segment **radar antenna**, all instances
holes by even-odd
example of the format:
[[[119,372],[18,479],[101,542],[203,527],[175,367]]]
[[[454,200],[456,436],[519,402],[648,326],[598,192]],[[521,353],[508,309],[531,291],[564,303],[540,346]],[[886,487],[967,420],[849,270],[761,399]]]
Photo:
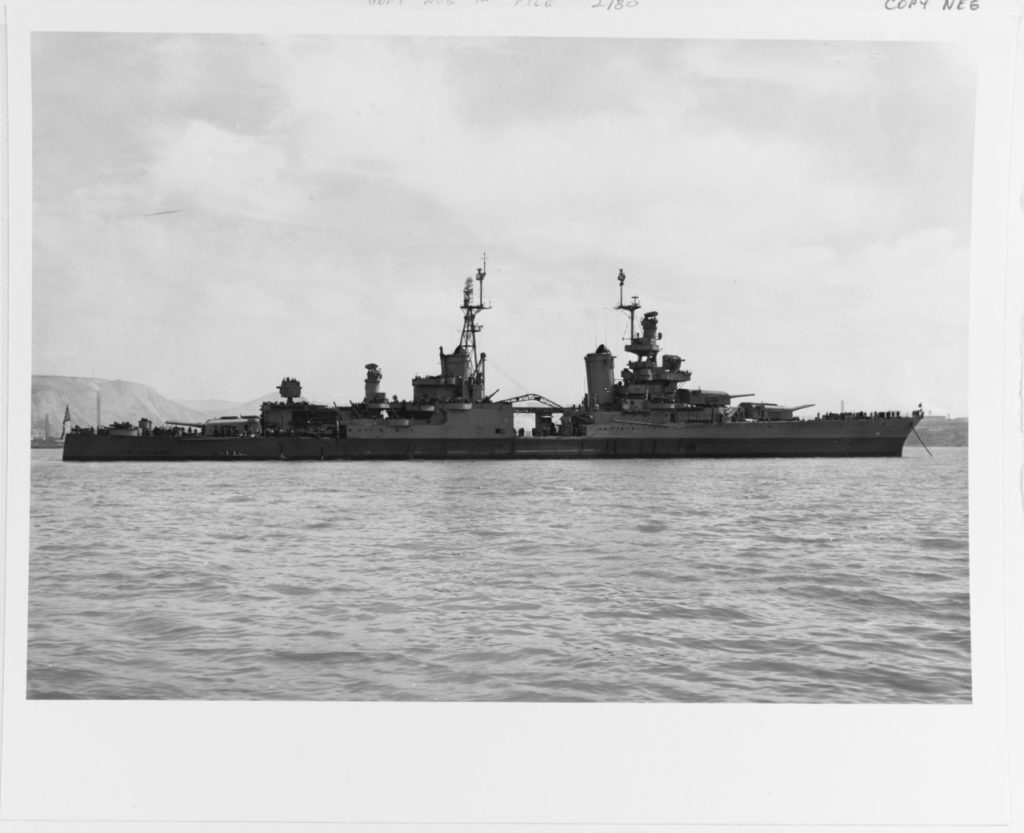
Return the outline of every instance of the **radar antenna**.
[[[632,296],[632,302],[628,305],[624,303],[624,285],[626,278],[624,271],[621,267],[618,274],[618,280],[620,288],[620,298],[619,303],[615,308],[630,312],[630,341],[636,339],[635,326],[635,313],[641,306],[638,300],[638,296]]]

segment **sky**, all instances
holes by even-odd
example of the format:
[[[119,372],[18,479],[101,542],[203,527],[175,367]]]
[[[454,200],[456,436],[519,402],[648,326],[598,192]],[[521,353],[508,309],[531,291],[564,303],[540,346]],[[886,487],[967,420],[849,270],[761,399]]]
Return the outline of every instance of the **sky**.
[[[616,310],[619,268],[627,274],[626,294],[660,315],[663,350],[684,357],[693,385],[819,410],[925,410],[967,415],[968,291],[975,76],[971,57],[954,44],[743,40],[42,33],[32,35],[33,177],[33,373],[139,381],[172,398],[246,401],[271,391],[285,375],[299,378],[309,399],[341,403],[361,397],[365,364],[380,364],[385,392],[407,398],[413,375],[437,373],[438,345],[450,350],[459,340],[462,284],[488,258],[480,344],[488,357],[488,386],[500,398],[532,391],[568,405],[584,394],[584,354],[605,342],[623,368],[627,318]]]

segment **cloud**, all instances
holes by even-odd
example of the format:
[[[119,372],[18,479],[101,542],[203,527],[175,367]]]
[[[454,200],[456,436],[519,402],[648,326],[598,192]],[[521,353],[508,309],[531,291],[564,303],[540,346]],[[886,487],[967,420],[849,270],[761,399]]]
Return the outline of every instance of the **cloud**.
[[[154,152],[155,160],[148,170],[148,180],[156,202],[194,211],[206,211],[219,216],[229,215],[257,217],[282,222],[300,222],[309,202],[303,197],[301,184],[290,176],[285,151],[272,140],[259,136],[234,133],[205,122],[190,121],[174,132],[164,136]]]
[[[762,379],[785,392],[786,376],[830,393],[833,378],[855,379],[866,400],[905,390],[906,376],[891,357],[941,353],[955,375],[951,382],[922,369],[937,397],[964,387],[965,331],[950,318],[966,291],[972,110],[970,76],[947,49],[925,44],[846,44],[467,38],[78,35],[35,36],[36,344],[40,367],[86,352],[110,373],[195,397],[193,367],[211,375],[220,355],[246,357],[203,388],[245,400],[284,374],[301,373],[310,389],[356,392],[366,360],[382,363],[392,391],[403,391],[403,377],[432,370],[438,340],[456,337],[460,283],[489,252],[495,310],[488,314],[487,344],[498,364],[553,396],[575,398],[579,358],[605,330],[620,265],[630,274],[630,288],[662,311],[681,352],[717,378]],[[807,348],[848,331],[852,342],[831,368],[808,361]],[[921,321],[950,328],[944,340]]]

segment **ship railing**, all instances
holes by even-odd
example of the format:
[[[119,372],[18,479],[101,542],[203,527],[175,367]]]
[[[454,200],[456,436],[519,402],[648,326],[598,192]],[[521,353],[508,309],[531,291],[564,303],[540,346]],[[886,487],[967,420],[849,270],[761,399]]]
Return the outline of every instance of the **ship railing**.
[[[816,415],[815,419],[820,420],[862,420],[885,419],[902,419],[907,418],[907,415],[900,411],[874,411],[870,412],[862,411],[852,412],[843,411],[839,412],[830,412],[820,413]],[[917,416],[919,411],[914,411],[910,416]]]

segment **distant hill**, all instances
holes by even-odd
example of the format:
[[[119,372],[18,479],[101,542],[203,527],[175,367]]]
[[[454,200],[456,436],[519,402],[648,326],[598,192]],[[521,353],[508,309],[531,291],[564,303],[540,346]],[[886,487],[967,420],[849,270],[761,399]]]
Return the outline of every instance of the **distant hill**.
[[[33,375],[32,384],[32,402],[31,425],[33,435],[42,435],[48,415],[50,432],[59,436],[66,406],[70,411],[71,425],[95,426],[97,418],[97,393],[100,401],[100,419],[104,425],[118,420],[137,423],[140,418],[148,418],[158,425],[170,420],[185,421],[200,421],[205,418],[202,413],[168,399],[146,385],[134,382],[75,377]]]
[[[279,401],[280,397],[277,391],[272,391],[243,403],[234,402],[223,400],[181,400],[178,404],[204,414],[206,418],[247,414],[259,414],[263,403],[267,401]]]
[[[968,445],[968,418],[925,417],[916,427],[916,431],[926,446],[945,447],[964,447]],[[906,442],[906,446],[921,446],[918,439],[912,432]]]
[[[233,403],[221,401],[183,403],[166,398],[148,386],[135,382],[76,377],[34,375],[32,381],[31,427],[33,436],[43,437],[48,416],[50,436],[60,436],[65,407],[70,409],[71,425],[95,426],[97,417],[97,392],[100,399],[100,419],[104,425],[117,421],[126,421],[136,424],[140,418],[148,418],[158,425],[171,421],[198,422],[221,415],[258,413],[263,400],[278,399],[276,391],[245,403]]]
[[[222,411],[226,414],[228,410],[238,407],[238,403],[222,400],[211,399],[207,400],[178,400],[178,404],[196,411]]]

